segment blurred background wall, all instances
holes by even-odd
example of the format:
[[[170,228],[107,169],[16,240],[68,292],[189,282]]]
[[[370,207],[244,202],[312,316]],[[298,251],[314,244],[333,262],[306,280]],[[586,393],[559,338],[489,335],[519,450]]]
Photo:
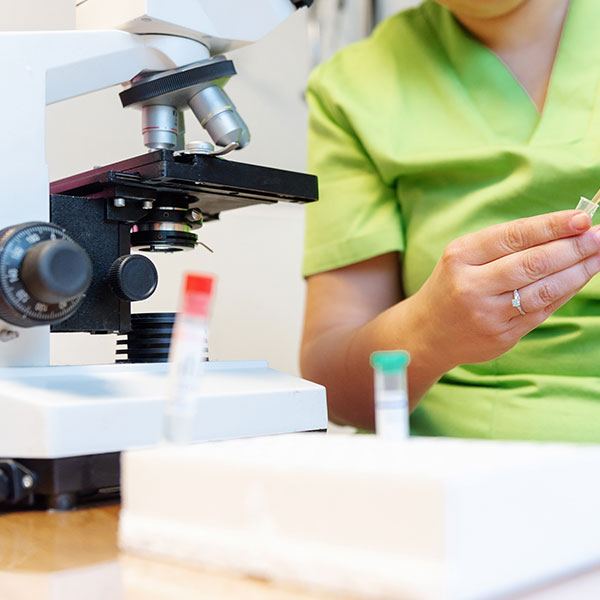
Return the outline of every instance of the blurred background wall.
[[[300,274],[304,224],[302,207],[279,204],[223,213],[221,221],[207,224],[200,232],[199,239],[214,250],[212,254],[200,247],[194,251],[178,255],[153,257],[159,272],[159,287],[153,298],[133,305],[133,312],[171,311],[177,308],[182,273],[192,270],[216,273],[219,279],[216,305],[211,331],[211,359],[267,359],[272,367],[291,373],[298,373],[298,353],[304,306],[304,283]],[[311,10],[299,10],[278,29],[252,46],[230,53],[239,74],[228,83],[227,89],[250,128],[252,141],[248,148],[234,154],[231,159],[285,169],[305,171],[307,109],[303,97],[307,77],[315,63],[329,56],[339,48],[367,34],[376,21],[417,2],[413,0],[380,0],[375,4],[370,0],[316,0]],[[144,153],[138,111],[121,108],[117,87],[49,106],[47,110],[47,160],[52,180]],[[74,0],[0,0],[2,30],[72,28],[74,24]],[[68,364],[114,361],[115,336],[91,336],[87,334],[55,334],[52,341],[54,363]],[[186,139],[190,141],[207,137],[190,113],[186,120]]]

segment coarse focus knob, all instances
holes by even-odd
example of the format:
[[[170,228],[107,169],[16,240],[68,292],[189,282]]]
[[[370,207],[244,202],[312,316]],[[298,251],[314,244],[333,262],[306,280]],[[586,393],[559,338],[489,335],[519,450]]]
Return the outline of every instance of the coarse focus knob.
[[[115,260],[110,269],[109,274],[109,281],[112,288],[116,295],[123,301],[140,301],[148,298],[155,292],[158,282],[158,273],[152,261],[143,255],[133,254],[135,255],[124,255]]]
[[[59,323],[72,315],[78,308],[90,283],[92,274],[92,264],[85,251],[75,243],[63,228],[48,222],[28,222],[0,229],[0,319],[20,327],[29,327]]]
[[[22,263],[20,276],[26,290],[37,300],[47,304],[56,304],[74,299],[84,293],[89,287],[92,276],[92,264],[86,252],[73,241],[61,240],[50,240],[38,243],[33,246],[25,253]]]

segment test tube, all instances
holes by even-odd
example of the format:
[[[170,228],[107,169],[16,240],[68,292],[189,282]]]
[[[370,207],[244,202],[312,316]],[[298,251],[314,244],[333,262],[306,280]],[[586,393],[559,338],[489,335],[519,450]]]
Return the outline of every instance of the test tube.
[[[576,210],[581,210],[593,217],[595,213],[598,208],[598,203],[593,200],[590,200],[584,197],[581,197],[577,206],[576,205]],[[598,193],[594,198],[594,199],[598,198]]]
[[[214,288],[214,277],[210,275],[186,274],[182,307],[175,320],[169,358],[170,365],[169,376],[169,388],[164,417],[164,433],[166,441],[177,443],[188,443],[194,441],[194,430],[197,419],[198,397],[201,391],[204,367],[207,357],[206,351],[208,335],[208,325],[212,296]]]
[[[409,354],[405,351],[381,351],[372,353],[370,362],[374,370],[375,427],[377,435],[386,439],[401,440],[409,438],[409,408],[407,386],[406,370],[410,360]]]

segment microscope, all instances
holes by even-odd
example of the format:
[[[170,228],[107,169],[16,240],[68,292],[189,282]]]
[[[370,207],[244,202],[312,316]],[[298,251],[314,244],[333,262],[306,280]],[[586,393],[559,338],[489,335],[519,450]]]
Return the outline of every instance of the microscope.
[[[197,229],[224,211],[256,204],[305,203],[318,199],[315,176],[226,160],[223,155],[246,146],[251,138],[247,127],[224,88],[236,68],[222,53],[258,40],[310,0],[84,0],[78,3],[76,31],[0,33],[0,63],[10,89],[0,100],[5,119],[0,186],[3,191],[0,224],[0,507],[41,506],[66,510],[85,500],[118,494],[120,451],[161,443],[169,340],[174,315],[132,315],[130,303],[148,298],[158,286],[158,273],[149,257],[156,252],[176,254],[197,246]],[[328,421],[323,387],[273,370],[263,361],[240,362],[208,362],[194,426],[194,440],[199,441],[326,429]],[[146,154],[49,183],[44,141],[46,105],[121,83],[127,86],[120,94],[122,106],[140,111]],[[118,333],[126,335],[117,365],[50,366],[50,332]],[[190,109],[213,141],[184,144],[183,110]]]

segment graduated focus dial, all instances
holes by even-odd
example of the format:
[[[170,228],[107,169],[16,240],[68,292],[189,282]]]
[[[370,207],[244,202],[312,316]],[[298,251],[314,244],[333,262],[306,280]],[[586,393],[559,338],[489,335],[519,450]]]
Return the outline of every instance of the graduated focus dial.
[[[0,230],[0,319],[21,327],[28,327],[57,323],[71,316],[76,310],[90,284],[92,276],[92,264],[85,250],[75,243],[63,229],[53,224],[41,222],[29,222]]]

